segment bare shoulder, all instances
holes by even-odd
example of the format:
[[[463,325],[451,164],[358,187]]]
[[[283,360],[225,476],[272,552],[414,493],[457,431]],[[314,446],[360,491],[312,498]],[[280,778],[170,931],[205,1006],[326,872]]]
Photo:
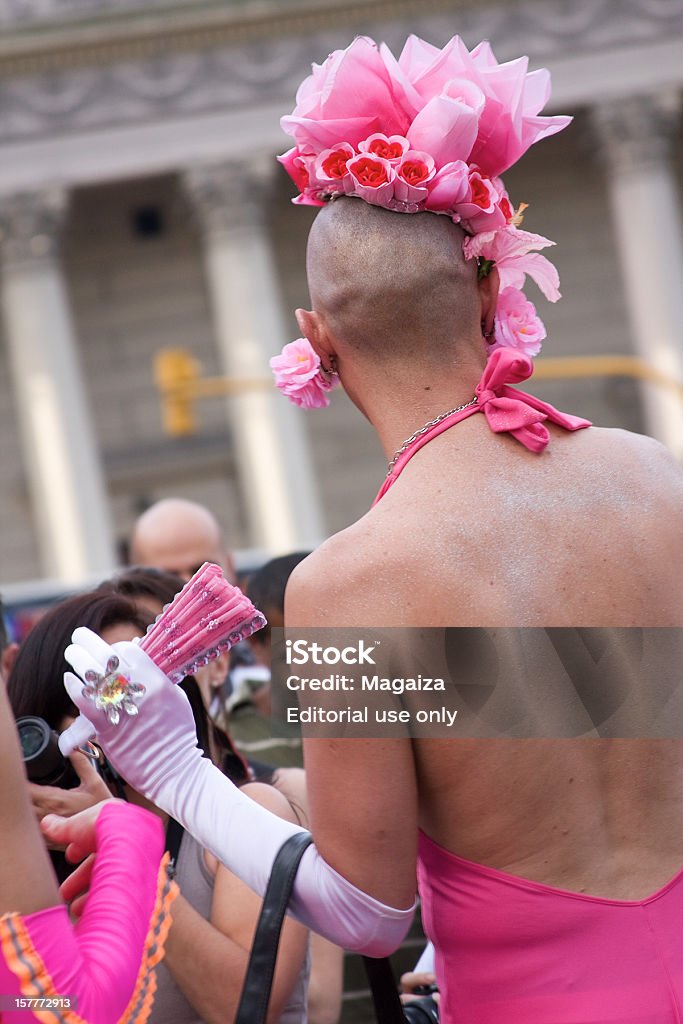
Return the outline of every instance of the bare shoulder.
[[[616,428],[591,428],[582,439],[595,450],[600,450],[603,455],[607,455],[636,485],[640,483],[652,493],[658,493],[663,496],[668,494],[673,498],[683,499],[683,467],[663,444],[651,437]]]
[[[384,595],[395,593],[398,579],[402,571],[402,562],[391,541],[391,536],[381,518],[370,512],[350,527],[331,537],[295,568],[288,583],[285,600],[285,623],[293,627],[344,626],[364,626],[368,624],[368,610],[382,605]]]
[[[255,782],[244,785],[241,789],[242,793],[275,815],[298,825],[297,817],[287,797],[277,787],[263,783]]]

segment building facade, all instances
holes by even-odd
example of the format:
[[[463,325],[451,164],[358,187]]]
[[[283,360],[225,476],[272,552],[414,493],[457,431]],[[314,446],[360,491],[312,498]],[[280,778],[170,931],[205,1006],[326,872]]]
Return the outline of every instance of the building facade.
[[[226,3],[116,0],[0,0],[0,469],[0,582],[50,578],[72,583],[110,570],[141,508],[165,494],[191,497],[213,508],[234,547],[276,552],[307,546],[356,519],[368,507],[385,471],[383,456],[368,425],[339,393],[328,410],[302,413],[264,385],[198,403],[196,434],[175,440],[164,433],[153,365],[159,349],[178,346],[191,352],[206,373],[266,380],[268,358],[298,334],[292,310],[308,303],[303,259],[312,210],[291,206],[292,185],[273,157],[289,146],[278,125],[310,65],[361,33],[385,40],[397,53],[411,31],[440,46],[457,31],[469,45],[489,37],[500,61],[527,52],[533,66],[549,66],[553,77],[552,111],[575,114],[571,128],[536,147],[505,178],[513,198],[531,203],[524,226],[553,238],[564,298],[556,307],[537,303],[548,330],[545,356],[638,355],[666,377],[683,381],[683,235],[681,227],[683,8],[679,0],[438,0]],[[623,376],[537,381],[536,393],[599,423],[654,433],[683,458],[683,403],[674,391]]]

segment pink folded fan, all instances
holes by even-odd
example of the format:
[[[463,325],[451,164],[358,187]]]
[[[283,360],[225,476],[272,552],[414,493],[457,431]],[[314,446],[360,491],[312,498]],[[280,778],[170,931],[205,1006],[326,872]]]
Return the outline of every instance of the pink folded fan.
[[[239,588],[230,584],[224,577],[219,566],[206,562],[194,575],[150,627],[139,646],[175,684],[266,625],[266,620]]]

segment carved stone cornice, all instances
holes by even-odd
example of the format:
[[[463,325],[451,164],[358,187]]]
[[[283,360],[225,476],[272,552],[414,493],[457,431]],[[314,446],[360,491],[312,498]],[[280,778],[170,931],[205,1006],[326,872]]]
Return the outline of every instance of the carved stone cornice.
[[[597,144],[599,152],[611,171],[623,172],[659,164],[669,159],[672,153],[672,144],[680,124],[681,98],[677,91],[672,90],[663,93],[632,96],[625,100],[605,102],[595,106],[591,111],[594,138]]]
[[[225,161],[220,163],[197,165],[186,169],[182,176],[183,187],[204,232],[231,232],[245,229],[250,230],[264,222],[266,206],[277,168],[272,154],[260,154],[248,160]]]
[[[53,258],[57,252],[68,205],[68,193],[66,189],[55,187],[35,192],[21,193],[0,197],[0,258],[5,266],[14,266]]]
[[[471,45],[484,37],[493,40],[499,60],[529,52],[534,61],[601,53],[611,48],[651,44],[683,37],[683,4],[678,0],[562,0],[353,0],[343,5],[273,2],[256,9],[231,4],[183,6],[182,10],[157,13],[146,2],[137,5],[147,16],[78,25],[68,31],[5,33],[0,36],[0,142],[18,141],[66,133],[238,110],[267,102],[288,105],[310,65],[360,32],[384,39],[396,52],[411,31],[441,45],[457,30]],[[53,0],[47,5],[57,10],[66,0]],[[105,0],[89,0],[95,6],[107,7]],[[4,0],[8,3],[29,3],[33,0]]]

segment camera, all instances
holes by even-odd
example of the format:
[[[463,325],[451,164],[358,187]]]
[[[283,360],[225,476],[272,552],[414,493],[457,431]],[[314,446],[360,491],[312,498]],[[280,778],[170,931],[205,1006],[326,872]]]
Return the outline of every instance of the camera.
[[[439,1020],[439,1008],[432,995],[426,995],[419,998],[411,1000],[403,1005],[403,1015],[407,1024],[438,1024]]]
[[[81,782],[71,762],[62,755],[58,745],[58,736],[41,717],[33,716],[21,716],[16,722],[25,767],[29,781],[42,785],[56,786],[65,789],[77,788]]]

